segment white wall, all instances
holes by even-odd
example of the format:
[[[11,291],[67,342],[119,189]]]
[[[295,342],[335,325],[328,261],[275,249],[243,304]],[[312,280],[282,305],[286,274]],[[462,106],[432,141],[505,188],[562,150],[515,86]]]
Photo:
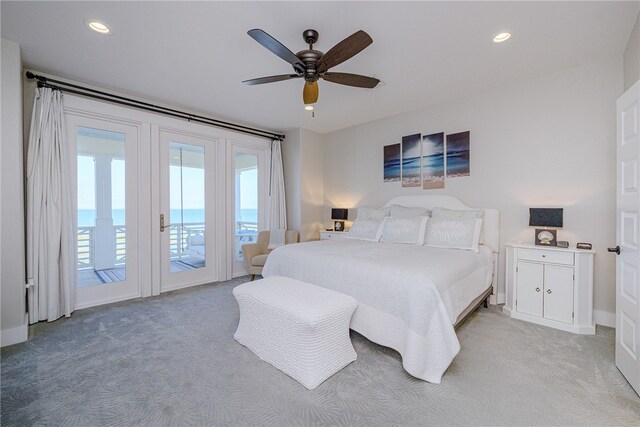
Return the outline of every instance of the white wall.
[[[636,19],[634,27],[630,35],[624,54],[624,87],[625,91],[640,79],[640,12]]]
[[[319,240],[319,231],[323,228],[322,217],[324,198],[323,180],[324,144],[324,136],[304,129],[296,129],[286,133],[282,146],[286,196],[287,200],[287,212],[288,228],[300,231],[300,241]]]
[[[324,136],[304,129],[301,132],[301,167],[305,171],[301,178],[300,188],[301,194],[301,216],[302,220],[301,229],[301,241],[318,240],[320,236],[319,233],[323,228],[322,218],[324,199]]]
[[[0,94],[1,102],[0,183],[0,324],[1,331],[0,346],[9,345],[27,340],[27,328],[25,312],[25,249],[23,156],[21,62],[20,45],[2,38],[1,43],[1,85]]]
[[[533,230],[528,227],[528,207],[564,206],[564,227],[559,232],[559,239],[572,242],[592,242],[597,253],[595,264],[595,310],[600,322],[609,323],[615,311],[615,258],[606,252],[607,246],[615,245],[615,103],[623,90],[622,56],[599,63],[561,71],[433,107],[379,120],[339,131],[326,135],[324,175],[325,207],[323,211],[324,222],[329,222],[330,207],[380,206],[392,197],[405,194],[445,193],[455,195],[471,206],[499,208],[501,216],[501,241],[533,241]],[[404,188],[398,183],[383,183],[383,145],[399,142],[402,135],[443,131],[448,132],[471,131],[471,176],[446,180],[445,190],[427,190]],[[500,287],[504,290],[504,246],[500,260]]]

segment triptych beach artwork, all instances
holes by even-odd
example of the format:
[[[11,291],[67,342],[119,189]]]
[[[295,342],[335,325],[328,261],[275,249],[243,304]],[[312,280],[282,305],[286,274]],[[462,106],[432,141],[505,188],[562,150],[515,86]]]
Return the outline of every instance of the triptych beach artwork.
[[[444,188],[445,174],[447,178],[470,176],[470,131],[445,135],[443,132],[426,135],[415,134],[402,137],[402,142],[390,145],[384,146],[384,182],[401,182],[403,187],[421,187],[425,189],[431,189]]]

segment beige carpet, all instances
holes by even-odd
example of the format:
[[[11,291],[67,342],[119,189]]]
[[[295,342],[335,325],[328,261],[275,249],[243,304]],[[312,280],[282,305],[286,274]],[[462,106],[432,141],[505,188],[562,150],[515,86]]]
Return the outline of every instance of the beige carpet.
[[[230,290],[247,279],[243,278],[219,284],[205,285],[155,297],[77,311],[72,318],[31,326],[29,342],[1,349],[1,425],[154,425],[575,425],[640,425],[640,400],[614,366],[614,330],[599,327],[596,336],[579,336],[507,318],[498,308],[478,309],[458,331],[462,349],[444,376],[442,384],[436,385],[417,380],[405,373],[398,353],[370,342],[355,332],[351,336],[359,359],[311,392],[257,357],[233,339],[239,312]]]

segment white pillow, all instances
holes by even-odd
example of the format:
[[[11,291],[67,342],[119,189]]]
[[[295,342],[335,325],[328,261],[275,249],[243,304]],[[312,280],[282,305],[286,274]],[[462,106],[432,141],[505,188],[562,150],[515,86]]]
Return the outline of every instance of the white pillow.
[[[433,208],[431,217],[436,218],[461,219],[475,218],[480,219],[484,219],[484,210],[480,209],[468,210],[454,210],[438,207]],[[482,227],[480,234],[480,244],[484,243],[484,227]]]
[[[384,221],[383,219],[375,220],[356,218],[351,227],[346,237],[348,239],[353,239],[377,242],[380,240],[382,225]]]
[[[385,219],[382,228],[381,241],[387,243],[397,243],[422,245],[424,242],[425,230],[428,218],[425,216],[416,216],[412,217],[402,217],[398,218],[390,217]]]
[[[431,214],[431,210],[426,208],[418,207],[408,207],[400,205],[392,205],[390,208],[390,216],[394,218],[403,218],[420,216],[424,216],[429,217]]]
[[[480,233],[483,220],[475,218],[456,219],[436,218],[430,218],[427,224],[424,244],[428,246],[444,248],[471,250],[475,252],[479,251],[478,246],[480,238]]]
[[[474,218],[483,219],[484,211],[480,209],[475,210],[454,210],[438,207],[433,207],[431,218],[436,218],[461,219]]]
[[[357,211],[357,219],[370,220],[381,220],[389,216],[389,208],[372,208],[360,207]]]

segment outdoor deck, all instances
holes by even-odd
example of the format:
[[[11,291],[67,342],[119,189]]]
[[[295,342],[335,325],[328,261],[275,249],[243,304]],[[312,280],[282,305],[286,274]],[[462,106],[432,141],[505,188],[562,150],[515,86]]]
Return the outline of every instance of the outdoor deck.
[[[102,270],[84,269],[78,271],[78,287],[83,287],[106,284],[125,280],[125,266]],[[171,261],[171,272],[177,272],[193,270],[205,266],[205,261],[194,257],[190,257]]]
[[[125,280],[126,250],[126,227],[122,225],[114,226],[113,254],[109,255],[113,268],[95,270],[95,227],[78,227],[77,287],[85,287],[111,283]],[[171,265],[169,270],[173,273],[205,267],[205,257],[191,256],[188,251],[192,237],[204,236],[205,223],[187,223],[169,226],[170,236],[170,249]],[[242,260],[241,246],[247,243],[255,242],[257,235],[257,224],[238,221],[236,225],[236,233],[235,258],[238,262]]]

